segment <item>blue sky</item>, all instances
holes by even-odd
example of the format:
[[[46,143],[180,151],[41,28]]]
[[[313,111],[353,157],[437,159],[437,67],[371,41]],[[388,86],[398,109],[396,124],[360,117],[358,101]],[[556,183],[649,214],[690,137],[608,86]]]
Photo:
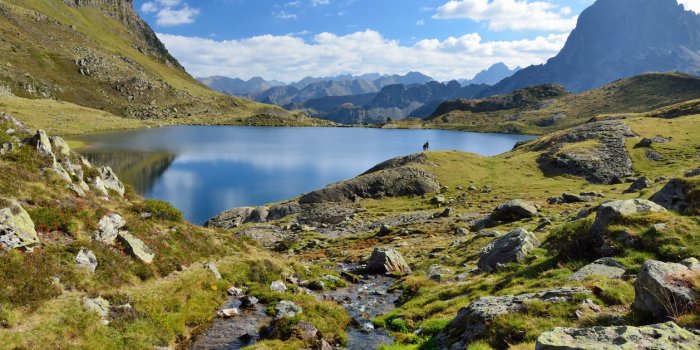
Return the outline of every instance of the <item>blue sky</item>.
[[[470,77],[494,63],[503,62],[512,67],[542,63],[560,50],[581,11],[592,4],[593,0],[287,0],[135,0],[135,6],[140,15],[150,23],[171,52],[194,76],[224,75],[245,78],[256,76],[290,82],[308,76],[372,73],[402,74],[410,71],[421,71],[440,80],[445,80]],[[678,0],[698,5],[700,0]]]

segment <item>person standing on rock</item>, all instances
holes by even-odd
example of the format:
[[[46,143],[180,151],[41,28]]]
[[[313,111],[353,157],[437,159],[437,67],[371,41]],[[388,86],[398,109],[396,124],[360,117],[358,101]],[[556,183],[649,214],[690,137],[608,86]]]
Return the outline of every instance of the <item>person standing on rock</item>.
[[[429,150],[429,146],[430,146],[428,141],[426,141],[426,142],[423,146],[423,152],[427,152]]]

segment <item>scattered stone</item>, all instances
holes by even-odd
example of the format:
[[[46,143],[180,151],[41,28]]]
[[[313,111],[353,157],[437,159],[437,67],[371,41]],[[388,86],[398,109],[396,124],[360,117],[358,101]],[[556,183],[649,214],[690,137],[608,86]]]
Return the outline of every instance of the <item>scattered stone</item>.
[[[454,210],[451,208],[447,208],[440,213],[436,213],[435,216],[437,218],[447,218],[451,216],[453,214]]]
[[[256,297],[252,296],[245,296],[241,298],[241,307],[244,308],[250,308],[256,305],[259,301]]]
[[[540,220],[537,227],[536,227],[534,231],[537,232],[543,231],[545,228],[552,225],[552,221],[548,219],[544,218]]]
[[[700,166],[699,168],[689,171],[684,174],[686,178],[687,177],[691,177],[700,176]]]
[[[276,318],[293,318],[299,314],[303,313],[303,309],[294,303],[290,301],[280,301],[275,308],[276,314]]]
[[[479,230],[476,234],[477,237],[481,238],[485,238],[492,237],[492,238],[501,236],[502,232],[496,230],[488,229],[481,229],[483,230]]]
[[[624,275],[626,271],[621,263],[612,258],[607,257],[596,260],[592,263],[587,265],[580,269],[569,277],[568,280],[575,281],[581,281],[590,275],[603,276],[610,278],[620,278]]]
[[[57,156],[66,157],[70,156],[70,149],[68,145],[62,138],[57,136],[54,136],[49,139]]]
[[[105,318],[109,315],[110,307],[110,303],[106,300],[101,297],[93,298],[89,298],[85,297],[83,300],[83,305],[86,310],[91,311],[97,313],[100,317]]]
[[[270,286],[270,290],[281,293],[286,292],[287,288],[283,281],[279,280],[272,282]]]
[[[302,204],[308,204],[328,202],[354,202],[363,198],[371,198],[394,197],[414,195],[418,196],[439,191],[440,187],[435,176],[422,169],[410,168],[396,168],[384,170],[337,183],[320,190],[303,195],[299,201]]]
[[[106,189],[115,191],[121,196],[123,197],[125,192],[125,188],[122,182],[118,178],[117,176],[110,167],[101,167],[99,170],[101,179],[103,184]]]
[[[402,257],[397,251],[390,249],[375,248],[370,257],[367,264],[367,271],[370,273],[384,274],[385,273],[410,274],[411,270]]]
[[[221,318],[229,318],[240,315],[239,314],[239,310],[236,308],[227,308],[220,310],[217,312],[217,316]]]
[[[86,195],[85,190],[81,187],[79,185],[73,184],[69,184],[66,188],[73,192],[74,193],[79,197],[85,197]]]
[[[296,326],[294,330],[295,335],[300,339],[307,341],[313,340],[317,339],[319,333],[317,328],[310,323],[304,321],[300,321]]]
[[[438,195],[432,198],[431,197],[430,203],[436,205],[442,205],[446,203],[446,199],[445,198],[443,195]]]
[[[634,284],[635,292],[634,309],[651,313],[657,319],[664,319],[668,317],[675,317],[695,310],[700,301],[700,294],[693,287],[692,278],[696,278],[700,273],[699,269],[691,270],[687,265],[649,260],[643,264]]]
[[[663,160],[663,156],[658,152],[650,149],[646,149],[645,152],[645,157],[649,160],[653,161],[658,162]]]
[[[378,234],[382,236],[391,234],[392,232],[393,234],[393,228],[392,226],[383,224],[384,225],[381,225],[379,229]]]
[[[125,249],[129,254],[143,262],[143,263],[150,264],[153,260],[155,256],[153,252],[146,245],[143,241],[129,233],[125,231],[119,231],[117,238],[123,245]]]
[[[126,226],[126,222],[123,217],[115,213],[114,213],[103,216],[98,223],[98,230],[93,237],[94,240],[110,245],[113,244],[120,230]]]
[[[487,326],[490,321],[501,315],[516,313],[525,310],[525,302],[537,300],[548,303],[572,301],[581,295],[589,295],[590,291],[583,288],[564,287],[562,288],[515,296],[511,295],[499,296],[488,296],[479,298],[468,306],[460,309],[456,317],[446,326],[445,331],[437,338],[441,348],[453,350],[461,350],[486,331]]]
[[[687,180],[676,178],[671,180],[660,190],[653,195],[650,200],[669,210],[675,211],[684,214],[691,205],[692,200],[689,195],[691,193],[692,189]]]
[[[642,177],[637,179],[636,179],[624,193],[636,193],[644,189],[651,187],[654,183],[646,177]]]
[[[30,249],[40,243],[39,238],[36,232],[34,223],[30,216],[16,200],[4,200],[0,198],[0,248],[6,250],[10,250],[19,248]]]
[[[560,121],[566,118],[566,115],[561,113],[560,113],[553,115],[540,120],[536,122],[536,125],[542,127],[548,127],[556,124]]]
[[[31,144],[35,146],[40,155],[52,158],[55,164],[55,156],[53,152],[49,137],[47,135],[43,129],[38,129],[31,142]]]
[[[455,234],[460,235],[466,235],[470,234],[470,232],[467,228],[459,227],[455,229]]]
[[[76,262],[78,267],[86,269],[94,273],[98,264],[95,254],[91,251],[83,248],[79,252],[76,257]]]
[[[271,206],[268,211],[267,220],[270,221],[278,220],[288,216],[294,215],[302,212],[302,208],[298,202],[289,202],[291,203],[280,204]]]
[[[230,287],[227,291],[228,294],[233,297],[239,297],[243,296],[244,293],[242,289],[240,288],[234,287]]]
[[[213,262],[209,261],[208,261],[202,266],[207,269],[211,271],[217,280],[221,279],[222,277],[218,270],[216,266]]]
[[[528,253],[541,245],[540,241],[531,233],[521,228],[519,228],[508,233],[501,237],[494,240],[481,250],[480,257],[477,266],[483,271],[488,273],[495,271],[508,263],[517,261],[518,262],[525,260]]]
[[[491,219],[494,220],[506,222],[510,222],[533,217],[537,215],[538,211],[537,207],[533,204],[520,199],[514,199],[498,205],[491,215]]]
[[[583,195],[577,195],[569,193],[564,193],[562,196],[563,201],[566,203],[574,203],[591,202],[595,201],[595,197],[591,196]]]
[[[666,323],[638,327],[628,326],[620,326],[584,328],[580,329],[558,327],[541,335],[537,341],[535,350],[582,350],[605,349],[700,349],[700,336],[679,326],[672,322]]]
[[[94,177],[96,178],[89,179],[89,187],[98,194],[102,196],[107,197],[109,193],[108,192],[101,178],[99,177]]]

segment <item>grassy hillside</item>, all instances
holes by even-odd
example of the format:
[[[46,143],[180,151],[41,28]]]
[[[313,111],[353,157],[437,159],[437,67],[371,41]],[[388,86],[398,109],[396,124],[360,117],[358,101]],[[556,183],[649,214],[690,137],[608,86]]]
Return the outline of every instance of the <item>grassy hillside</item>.
[[[462,130],[493,131],[514,133],[543,134],[580,124],[593,117],[604,115],[627,114],[633,115],[639,113],[647,112],[686,101],[700,98],[700,78],[680,73],[651,73],[617,81],[603,87],[578,94],[570,94],[554,98],[542,98],[538,104],[531,104],[514,108],[503,108],[499,110],[476,111],[466,108],[460,108],[458,104],[451,109],[442,109],[442,113],[436,116],[427,123],[428,127]],[[470,103],[482,103],[502,99],[500,95]]]
[[[221,94],[208,89],[190,76],[168,53],[147,24],[140,19],[133,9],[130,0],[104,0],[82,1],[80,5],[69,6],[70,1],[38,0],[2,0],[0,4],[0,50],[4,53],[0,58],[0,95],[11,95],[33,99],[52,99],[68,102],[118,116],[144,120],[169,120],[164,123],[235,124],[252,115],[270,115],[283,118],[289,114],[279,108]]]

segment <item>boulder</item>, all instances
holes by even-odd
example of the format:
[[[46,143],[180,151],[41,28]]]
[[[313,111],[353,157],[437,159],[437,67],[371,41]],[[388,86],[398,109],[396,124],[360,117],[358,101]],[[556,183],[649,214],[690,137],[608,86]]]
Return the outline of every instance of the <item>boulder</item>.
[[[19,248],[30,249],[40,243],[33,220],[20,204],[15,200],[4,200],[0,198],[0,248],[6,250],[10,250]]]
[[[262,206],[260,207],[241,207],[228,210],[221,213],[215,217],[210,219],[205,223],[205,227],[231,229],[250,222],[256,223],[267,222],[269,211],[267,207]]]
[[[68,145],[61,137],[55,136],[50,138],[50,141],[53,149],[56,155],[64,158],[70,156],[70,149]]]
[[[526,302],[536,300],[548,303],[561,302],[570,302],[582,295],[590,294],[589,289],[565,287],[541,292],[518,295],[492,296],[481,297],[466,307],[461,308],[454,319],[448,324],[442,334],[437,337],[442,348],[453,350],[462,350],[479,336],[485,332],[489,322],[499,316],[524,311]]]
[[[375,248],[370,257],[367,264],[367,271],[371,273],[383,274],[388,273],[407,274],[411,273],[411,268],[406,263],[401,255],[396,250],[390,249]]]
[[[622,264],[611,258],[607,257],[596,260],[592,263],[585,266],[577,271],[568,278],[568,280],[577,281],[581,281],[591,275],[608,277],[609,278],[620,278],[624,275],[626,271]]]
[[[653,182],[646,177],[642,177],[637,179],[636,179],[624,193],[636,193],[653,185]]]
[[[86,310],[94,312],[100,316],[100,317],[105,318],[109,315],[110,307],[110,303],[106,300],[101,297],[93,298],[89,298],[85,297],[83,300],[83,305]]]
[[[692,196],[690,194],[698,191],[694,191],[691,181],[678,178],[676,178],[671,180],[660,190],[653,195],[650,200],[659,205],[669,210],[675,211],[684,214],[691,208],[693,203]]]
[[[244,308],[250,308],[256,305],[259,301],[256,297],[252,296],[245,296],[241,298],[241,307]]]
[[[244,292],[243,289],[235,287],[230,287],[227,291],[228,295],[235,297],[239,297],[243,296]]]
[[[519,228],[491,241],[488,245],[481,250],[480,257],[477,265],[483,272],[492,272],[498,269],[508,263],[517,261],[519,262],[524,260],[530,251],[540,246],[541,242],[531,233],[521,228]]]
[[[692,280],[700,275],[700,269],[690,269],[687,265],[649,260],[643,264],[635,282],[635,299],[632,307],[637,310],[651,313],[657,319],[665,319],[669,317],[675,317],[690,312],[694,312],[699,305],[700,295],[697,290],[694,290]]]
[[[40,155],[52,158],[55,163],[55,156],[53,152],[50,140],[44,130],[38,129],[31,141],[31,145],[35,146]]]
[[[106,196],[109,194],[106,187],[105,187],[104,183],[100,177],[96,177],[94,178],[89,180],[89,187],[95,192],[99,195],[107,197]]]
[[[94,253],[92,251],[82,248],[76,256],[76,262],[79,267],[87,270],[91,272],[95,272],[96,268],[98,265],[97,259]]]
[[[430,203],[436,205],[441,205],[446,203],[446,198],[442,195],[438,195],[431,198]]]
[[[659,162],[663,160],[663,155],[658,152],[651,149],[646,149],[645,152],[645,157],[649,160],[657,162]]]
[[[426,153],[416,153],[411,155],[396,157],[381,163],[373,167],[362,174],[365,175],[377,172],[388,169],[393,169],[403,167],[410,164],[426,164],[428,159]]]
[[[299,314],[303,313],[303,309],[294,303],[290,301],[285,301],[281,301],[275,306],[276,318],[293,318]]]
[[[222,277],[218,270],[216,266],[213,262],[209,261],[208,260],[205,264],[204,262],[204,268],[210,270],[217,280],[222,278]]]
[[[217,312],[217,316],[221,318],[229,318],[234,317],[239,315],[239,310],[236,308],[227,308],[220,310]]]
[[[537,207],[532,203],[519,199],[513,199],[497,206],[491,215],[491,219],[497,221],[510,222],[533,217],[537,215],[538,211]]]
[[[98,223],[98,230],[93,237],[94,240],[110,245],[113,244],[119,232],[119,230],[126,226],[126,222],[123,217],[115,213],[114,213],[103,216]]]
[[[270,290],[281,293],[285,292],[287,289],[287,288],[284,282],[280,280],[276,280],[278,281],[273,281],[270,286]]]
[[[691,177],[700,176],[700,166],[699,168],[689,171],[684,174],[685,177]]]
[[[143,262],[143,263],[150,264],[153,260],[155,256],[154,254],[143,241],[129,233],[125,231],[119,231],[117,238],[123,245],[126,250],[129,254]]]
[[[577,195],[569,193],[564,193],[561,198],[566,203],[576,203],[591,202],[595,201],[595,197],[593,196],[581,195]]]
[[[624,200],[612,201],[601,204],[598,208],[595,220],[592,227],[593,233],[597,235],[601,234],[607,226],[628,216],[656,212],[664,212],[667,210],[659,205],[648,200],[638,199],[633,199],[629,200]]]
[[[99,170],[101,178],[105,188],[117,192],[120,196],[124,196],[125,190],[123,183],[119,180],[117,176],[110,167],[106,167],[102,166]]]
[[[384,170],[334,184],[322,189],[303,195],[299,201],[302,204],[308,204],[328,202],[352,202],[364,198],[371,198],[394,197],[414,195],[422,195],[439,191],[440,187],[435,176],[421,169],[411,168],[396,168]]]
[[[536,350],[578,350],[609,349],[685,349],[689,350],[700,348],[700,336],[679,326],[672,322],[637,327],[631,326],[619,326],[584,328],[580,329],[572,328],[562,328],[558,327],[544,333],[537,339]]]
[[[67,189],[74,193],[79,197],[85,197],[86,195],[85,190],[79,185],[74,184],[70,184],[66,186]]]
[[[294,215],[299,213],[303,210],[298,202],[288,202],[290,203],[279,204],[271,206],[268,211],[267,220],[270,221],[278,220],[288,216]]]

